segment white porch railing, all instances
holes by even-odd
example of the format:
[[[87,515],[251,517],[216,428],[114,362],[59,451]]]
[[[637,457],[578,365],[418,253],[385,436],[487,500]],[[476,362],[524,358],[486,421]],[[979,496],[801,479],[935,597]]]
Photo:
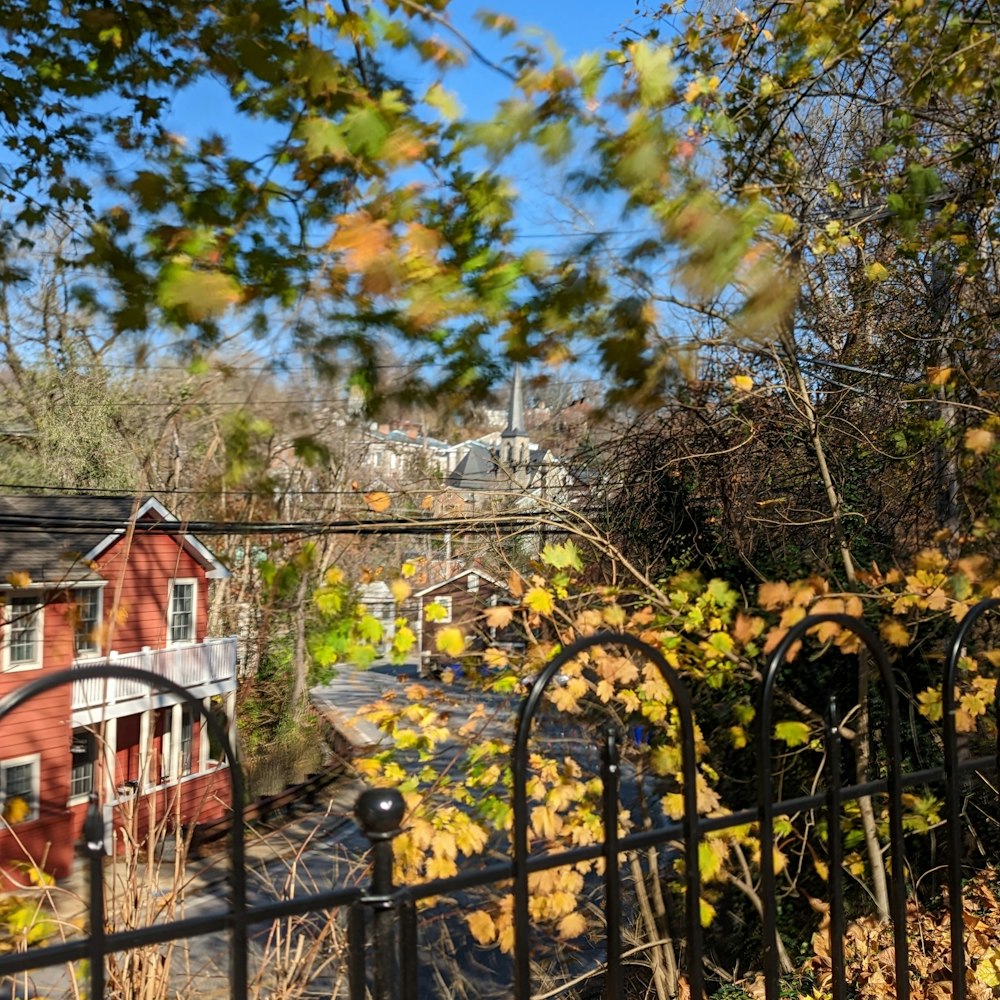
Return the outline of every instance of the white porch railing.
[[[221,638],[210,638],[201,643],[158,649],[146,648],[138,652],[122,654],[111,651],[106,661],[98,660],[76,662],[75,667],[93,666],[102,662],[144,669],[189,689],[232,681],[235,687],[237,660],[237,640],[235,636]],[[89,678],[73,683],[72,706],[74,710],[102,707],[142,697],[150,693],[149,688],[132,680]]]

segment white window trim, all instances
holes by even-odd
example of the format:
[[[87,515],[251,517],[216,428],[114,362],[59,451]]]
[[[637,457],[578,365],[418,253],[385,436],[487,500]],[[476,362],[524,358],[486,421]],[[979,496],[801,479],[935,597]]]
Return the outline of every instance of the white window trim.
[[[98,735],[84,727],[74,727],[71,731],[71,744],[70,785],[72,789],[72,747],[73,735],[79,730],[88,731],[93,742],[94,752],[92,778],[92,785],[90,791],[69,796],[66,806],[73,806],[89,802],[91,795],[98,790],[99,773],[100,773],[99,763],[101,759],[101,745]]]
[[[70,590],[71,600],[76,601],[75,592],[84,590],[97,592],[97,615],[98,637],[96,650],[76,651],[76,633],[74,621],[74,659],[78,661],[82,660],[100,658],[103,654],[103,645],[101,639],[104,610],[104,585],[93,586],[77,585]]]
[[[31,599],[32,595],[15,594],[7,595],[7,600],[2,609],[2,617],[3,633],[0,639],[2,646],[2,656],[0,656],[0,668],[4,672],[17,672],[39,670],[43,667],[44,653],[44,605],[40,598],[36,603],[35,611],[36,619],[36,658],[31,661],[23,661],[12,665],[10,659],[10,638],[9,625],[11,617],[10,606],[12,600]]]
[[[192,645],[197,643],[198,607],[199,594],[197,578],[172,578],[168,583],[167,604],[166,645],[170,647]],[[190,638],[182,640],[172,640],[174,610],[173,606],[175,585],[192,585],[192,613],[191,634]]]
[[[5,776],[4,772],[9,768],[26,765],[30,765],[32,769],[32,813],[26,818],[15,824],[8,824],[5,819],[0,819],[0,828],[15,827],[36,821],[40,815],[40,764],[41,754],[35,754],[0,760],[0,817],[5,809],[7,797]]]
[[[445,616],[436,620],[434,624],[448,624],[452,622],[453,618],[453,600],[452,595],[443,595],[435,598],[432,603],[436,603],[444,608],[446,612]]]

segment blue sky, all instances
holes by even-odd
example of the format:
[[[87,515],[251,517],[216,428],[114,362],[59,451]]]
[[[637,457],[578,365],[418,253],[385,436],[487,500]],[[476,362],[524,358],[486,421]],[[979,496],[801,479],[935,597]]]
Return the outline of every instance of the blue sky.
[[[449,13],[457,28],[489,59],[499,64],[514,50],[515,36],[502,37],[481,28],[475,14],[484,9],[514,17],[523,32],[535,29],[549,37],[569,60],[584,52],[604,50],[617,44],[616,37],[635,9],[632,3],[600,3],[587,0],[505,0],[484,4],[471,0],[454,0]],[[521,195],[516,228],[525,236],[521,249],[531,245],[554,252],[574,230],[615,227],[620,221],[612,205],[591,206],[593,213],[588,215],[582,199],[566,197],[560,171],[543,166],[531,151],[520,151],[501,169],[514,180]],[[178,95],[173,104],[172,130],[192,140],[214,132],[222,135],[238,154],[254,160],[264,154],[271,143],[285,138],[285,130],[237,116],[226,93],[218,84],[204,82]],[[469,117],[490,118],[497,104],[511,93],[511,83],[501,74],[470,56],[466,68],[448,73],[443,82],[448,89],[456,93]],[[434,67],[412,60],[393,64],[389,69],[420,96],[436,78]],[[458,41],[442,28],[438,33],[453,45]]]
[[[502,38],[481,28],[475,16],[481,10],[497,11],[513,17],[524,30],[534,28],[550,36],[569,58],[584,52],[606,48],[613,44],[615,34],[632,12],[632,4],[585,2],[566,0],[501,0],[494,4],[482,4],[468,0],[454,0],[450,14],[457,28],[488,57],[499,64],[511,50],[512,37]],[[174,131],[191,139],[216,131],[234,142],[237,148],[246,145],[248,152],[259,151],[260,144],[267,141],[268,133],[261,125],[238,118],[228,107],[228,97],[212,84],[200,84],[178,95],[173,102]],[[508,93],[509,83],[499,74],[471,57],[465,70],[449,73],[445,82],[449,88],[457,92],[467,113],[475,117],[487,117],[495,106]],[[435,80],[432,71],[424,65],[414,65],[408,74],[405,66],[393,65],[391,69],[419,94]]]

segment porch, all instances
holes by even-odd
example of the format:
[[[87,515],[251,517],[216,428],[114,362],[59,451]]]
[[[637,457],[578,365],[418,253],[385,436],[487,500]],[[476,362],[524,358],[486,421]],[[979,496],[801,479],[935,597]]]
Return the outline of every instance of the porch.
[[[182,686],[196,698],[203,699],[235,693],[237,682],[237,640],[235,636],[219,638],[207,638],[203,642],[158,649],[145,648],[133,653],[110,652],[106,659],[109,664],[139,668]],[[174,704],[179,699],[170,692],[158,691],[134,680],[90,678],[74,682],[72,689],[72,723],[74,727],[91,725]],[[95,661],[79,661],[73,667],[92,666]]]

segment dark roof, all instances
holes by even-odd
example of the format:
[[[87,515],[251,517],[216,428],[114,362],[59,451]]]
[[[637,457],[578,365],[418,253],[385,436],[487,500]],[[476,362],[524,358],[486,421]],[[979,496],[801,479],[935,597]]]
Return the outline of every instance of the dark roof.
[[[92,571],[86,562],[124,531],[126,524],[137,510],[153,507],[153,517],[171,516],[154,501],[126,496],[79,495],[73,496],[13,494],[0,496],[0,586],[4,585],[12,572],[27,572],[33,582],[51,584],[102,580],[100,576]],[[181,542],[187,549],[194,545],[203,552],[202,560],[209,566],[215,561],[192,536],[182,536]]]
[[[496,487],[496,464],[492,451],[486,446],[478,442],[471,442],[465,454],[448,476],[446,481],[448,485],[460,489],[480,489]]]

